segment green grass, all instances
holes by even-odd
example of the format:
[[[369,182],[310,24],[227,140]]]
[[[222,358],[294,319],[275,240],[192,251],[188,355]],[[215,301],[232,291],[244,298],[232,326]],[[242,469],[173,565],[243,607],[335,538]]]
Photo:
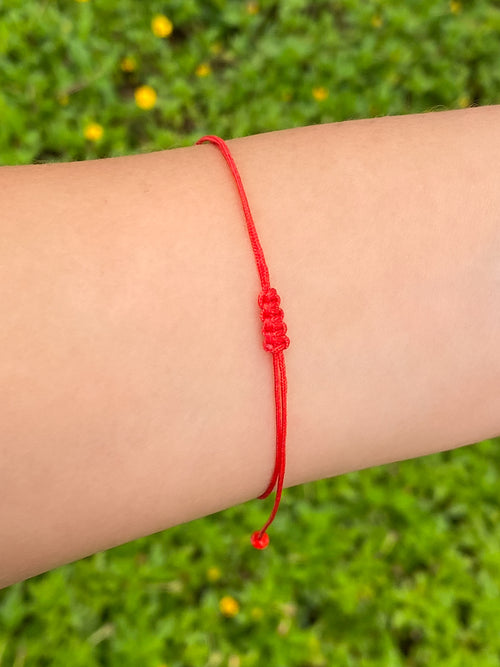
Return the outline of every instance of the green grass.
[[[364,470],[286,490],[273,529],[272,548],[260,553],[249,546],[249,534],[266,519],[273,500],[253,501],[95,555],[19,583],[0,592],[0,667],[129,667],[231,667],[458,666],[497,667],[500,663],[500,506],[499,501],[500,439],[418,459]],[[0,164],[19,164],[90,159],[190,145],[206,132],[228,138],[309,124],[500,103],[500,9],[495,2],[453,3],[430,0],[406,2],[262,0],[253,14],[246,2],[214,0],[137,1],[66,1],[4,0],[0,7]],[[148,110],[138,108],[133,92],[144,84],[157,91],[156,105]],[[150,22],[155,14],[168,15],[174,30],[166,39],[153,35]],[[238,601],[238,612],[230,618],[221,614],[220,600],[228,595]],[[104,133],[98,142],[84,138],[88,123],[99,123]],[[125,57],[136,59],[135,71],[125,72],[120,65]],[[196,74],[201,63],[210,65],[206,77]]]

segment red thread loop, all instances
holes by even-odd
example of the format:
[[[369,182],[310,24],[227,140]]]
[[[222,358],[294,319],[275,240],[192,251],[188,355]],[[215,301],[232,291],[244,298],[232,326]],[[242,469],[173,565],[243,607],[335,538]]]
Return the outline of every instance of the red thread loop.
[[[264,350],[274,353],[281,351],[289,347],[290,341],[286,335],[287,327],[283,320],[284,313],[280,306],[280,298],[275,288],[270,287],[259,294],[258,303],[262,311],[260,315],[263,322],[262,332],[264,337]]]
[[[272,477],[266,489],[258,498],[266,498],[277,485],[275,503],[269,518],[261,530],[252,533],[251,542],[256,549],[265,549],[269,543],[269,537],[266,530],[275,518],[280,502],[284,480],[286,460],[286,437],[287,409],[286,405],[287,385],[286,371],[283,351],[291,342],[286,334],[287,328],[283,320],[283,311],[280,307],[280,298],[275,289],[270,287],[269,272],[255,227],[247,199],[238,170],[227,145],[222,138],[212,135],[206,135],[197,140],[196,145],[208,141],[218,146],[234,177],[242,204],[250,240],[254,254],[261,283],[262,290],[258,298],[263,323],[264,350],[272,353],[275,384],[276,424],[276,450],[275,465]]]

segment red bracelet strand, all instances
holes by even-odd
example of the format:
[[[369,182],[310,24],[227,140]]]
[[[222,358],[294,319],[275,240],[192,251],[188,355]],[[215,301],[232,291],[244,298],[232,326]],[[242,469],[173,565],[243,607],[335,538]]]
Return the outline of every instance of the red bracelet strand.
[[[257,498],[262,499],[267,497],[278,483],[274,507],[268,520],[260,531],[255,531],[251,537],[251,544],[258,549],[265,549],[269,543],[269,536],[265,531],[275,518],[281,497],[285,471],[286,453],[285,447],[287,414],[286,407],[287,381],[283,350],[289,347],[290,341],[286,335],[287,327],[283,320],[283,311],[280,307],[280,298],[276,290],[270,286],[269,273],[255,227],[247,199],[237,167],[224,140],[214,135],[207,135],[196,141],[195,146],[209,140],[219,147],[235,179],[245,215],[247,226],[259,273],[262,289],[258,297],[258,304],[261,310],[260,317],[263,323],[264,350],[272,353],[273,357],[276,413],[276,455],[274,471],[270,482],[266,490]]]

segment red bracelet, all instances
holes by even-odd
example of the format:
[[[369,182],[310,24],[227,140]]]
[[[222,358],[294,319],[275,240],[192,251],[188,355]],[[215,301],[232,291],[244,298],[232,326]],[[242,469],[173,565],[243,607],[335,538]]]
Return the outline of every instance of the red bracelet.
[[[285,448],[286,432],[286,404],[287,382],[283,350],[289,347],[290,341],[286,335],[287,327],[283,320],[283,311],[280,307],[280,297],[274,288],[270,287],[269,273],[258,237],[238,170],[227,145],[222,138],[212,135],[207,135],[196,141],[195,145],[210,141],[218,146],[231,170],[237,185],[244,212],[261,282],[262,290],[258,297],[258,304],[261,310],[260,317],[263,323],[264,350],[272,353],[273,357],[276,412],[276,457],[274,470],[271,481],[263,494],[257,497],[261,499],[266,498],[274,488],[278,479],[278,484],[274,507],[269,519],[260,531],[255,531],[251,537],[251,544],[258,549],[265,549],[269,543],[269,536],[265,531],[274,519],[280,502],[284,478],[286,454]]]

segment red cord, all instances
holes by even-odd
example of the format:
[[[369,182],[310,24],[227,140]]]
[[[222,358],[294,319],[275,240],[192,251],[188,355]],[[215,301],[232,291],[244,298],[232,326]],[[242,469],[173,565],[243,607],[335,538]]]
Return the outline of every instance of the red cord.
[[[262,499],[267,497],[273,490],[278,479],[278,484],[274,507],[268,520],[261,530],[253,533],[251,539],[252,545],[259,550],[267,547],[269,543],[269,536],[265,531],[274,519],[277,512],[281,497],[284,478],[286,457],[286,426],[287,418],[286,403],[287,385],[286,372],[283,351],[290,345],[290,339],[286,335],[287,327],[283,320],[283,311],[280,307],[280,298],[275,289],[270,286],[269,273],[255,227],[247,199],[238,170],[227,145],[222,138],[212,135],[207,135],[196,141],[195,145],[210,141],[219,147],[235,179],[242,204],[261,282],[262,290],[258,297],[258,304],[261,310],[260,316],[263,323],[264,350],[272,353],[273,357],[275,388],[276,418],[276,455],[274,471],[270,482],[266,490],[257,498]]]

